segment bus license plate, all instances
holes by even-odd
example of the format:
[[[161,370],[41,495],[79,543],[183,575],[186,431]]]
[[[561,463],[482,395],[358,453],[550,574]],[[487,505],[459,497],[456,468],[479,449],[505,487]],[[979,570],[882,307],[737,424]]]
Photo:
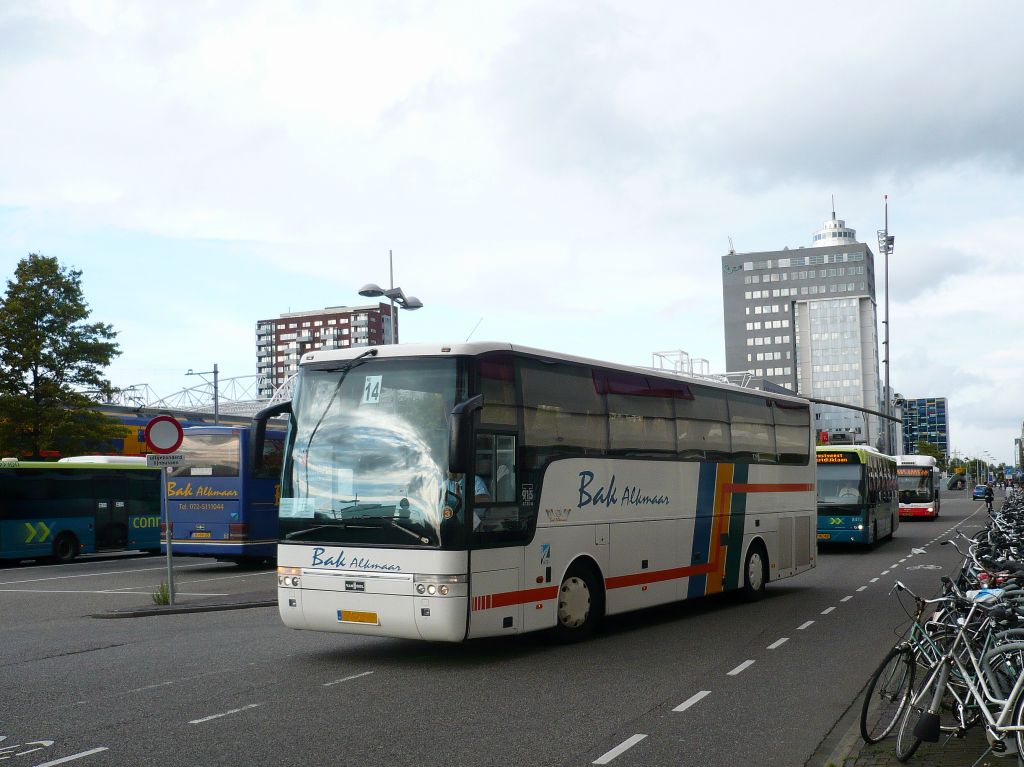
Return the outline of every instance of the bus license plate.
[[[212,537],[212,533],[208,531],[197,531],[193,532],[191,537],[194,539],[208,539]]]
[[[344,610],[338,610],[338,622],[346,622],[377,625],[379,623],[377,613],[371,612]]]
[[[820,540],[827,540],[831,537],[829,533],[818,533],[817,535],[817,539]]]

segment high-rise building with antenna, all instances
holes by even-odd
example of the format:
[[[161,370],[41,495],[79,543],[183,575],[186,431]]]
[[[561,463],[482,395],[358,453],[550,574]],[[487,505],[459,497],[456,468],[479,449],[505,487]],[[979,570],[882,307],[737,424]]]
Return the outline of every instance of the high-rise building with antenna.
[[[745,253],[730,253],[722,257],[726,366],[729,371],[749,370],[756,377],[804,395],[880,411],[881,402],[875,289],[874,256],[869,246],[856,240],[856,230],[837,217],[833,209],[831,218],[812,236],[812,247]],[[856,411],[815,405],[817,431],[829,433],[830,440],[880,444],[880,419]]]

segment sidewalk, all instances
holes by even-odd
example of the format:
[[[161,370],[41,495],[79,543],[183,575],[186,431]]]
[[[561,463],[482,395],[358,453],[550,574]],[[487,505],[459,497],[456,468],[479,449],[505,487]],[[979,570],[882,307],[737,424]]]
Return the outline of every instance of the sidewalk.
[[[999,757],[987,752],[988,746],[983,730],[977,726],[961,739],[944,737],[939,743],[923,743],[906,764],[921,767],[994,767],[998,765],[1010,766],[1017,763],[1014,755]],[[859,722],[855,722],[823,767],[901,767],[902,763],[897,760],[894,754],[895,735],[891,735],[879,743],[867,745],[860,737]],[[856,705],[859,714],[860,700]]]
[[[193,598],[176,598],[174,605],[149,605],[113,610],[92,614],[92,618],[105,619],[132,618],[234,610],[277,606],[276,589],[265,589],[261,590],[224,596]]]

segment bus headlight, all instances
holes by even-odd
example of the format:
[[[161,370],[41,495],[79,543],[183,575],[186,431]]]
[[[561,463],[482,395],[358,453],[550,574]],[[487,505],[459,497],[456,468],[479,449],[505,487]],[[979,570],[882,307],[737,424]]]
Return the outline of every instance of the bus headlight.
[[[278,577],[278,586],[295,588],[300,586],[300,580],[301,568],[285,567],[277,567]]]
[[[438,596],[448,596],[451,592],[454,584],[467,584],[467,576],[461,574],[457,575],[453,574],[438,575],[434,574],[414,574],[415,591],[421,595]]]

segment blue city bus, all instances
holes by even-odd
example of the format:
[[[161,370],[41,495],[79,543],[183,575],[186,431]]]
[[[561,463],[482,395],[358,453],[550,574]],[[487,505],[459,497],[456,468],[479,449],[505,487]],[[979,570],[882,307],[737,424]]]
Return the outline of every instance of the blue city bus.
[[[139,550],[155,553],[160,550],[160,523],[161,479],[159,470],[147,468],[144,459],[138,462],[98,462],[85,457],[77,461],[45,462],[0,460],[0,559],[51,559],[58,562],[69,562],[80,554],[108,551]]]
[[[882,539],[891,539],[899,524],[897,465],[896,459],[864,446],[833,446],[818,446],[816,456],[817,466],[816,487],[817,491],[818,539],[820,543],[858,543],[871,545]]]
[[[168,471],[164,488],[172,527],[173,551],[178,554],[214,557],[221,561],[251,562],[276,558],[279,479],[285,432],[270,430],[263,444],[262,460],[257,464],[251,454],[251,427],[199,426],[184,429],[184,439],[178,451],[184,455],[184,462]]]

